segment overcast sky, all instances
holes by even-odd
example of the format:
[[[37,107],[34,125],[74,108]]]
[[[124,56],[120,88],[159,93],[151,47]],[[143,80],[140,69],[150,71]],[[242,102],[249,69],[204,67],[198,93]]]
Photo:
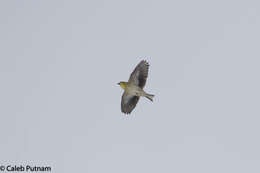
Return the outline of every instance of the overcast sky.
[[[182,173],[260,173],[260,168],[260,105],[260,67],[260,3],[256,0],[227,0],[209,1],[205,0],[163,1],[141,1],[137,0],[125,1],[114,0],[108,1],[101,0],[85,1],[28,1],[0,1],[0,106],[1,125],[0,164],[51,166],[52,172],[63,173],[79,172],[96,173],[108,172],[115,173],[156,173],[160,172],[167,173],[177,172]],[[155,94],[154,103],[143,97],[129,117],[122,114],[120,108],[121,97],[123,90],[116,84],[120,81],[127,80],[133,69],[143,58],[150,62],[149,76],[145,89],[148,93]]]

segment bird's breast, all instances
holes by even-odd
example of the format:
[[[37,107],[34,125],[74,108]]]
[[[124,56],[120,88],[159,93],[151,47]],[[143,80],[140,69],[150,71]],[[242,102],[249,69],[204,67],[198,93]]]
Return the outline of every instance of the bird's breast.
[[[140,87],[133,85],[129,85],[131,86],[127,86],[125,90],[129,95],[141,96],[143,92],[143,91]]]

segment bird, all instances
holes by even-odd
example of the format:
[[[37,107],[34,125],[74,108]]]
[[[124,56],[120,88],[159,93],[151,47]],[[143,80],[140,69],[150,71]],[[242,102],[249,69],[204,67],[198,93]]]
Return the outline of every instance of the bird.
[[[129,78],[128,82],[121,81],[117,84],[124,90],[124,92],[121,99],[121,111],[126,114],[130,114],[132,111],[136,106],[140,98],[141,97],[145,97],[151,101],[153,101],[153,98],[154,96],[155,95],[146,93],[143,89],[146,83],[147,78],[148,76],[149,64],[147,61],[143,60],[135,67],[135,68],[133,72],[131,74]]]

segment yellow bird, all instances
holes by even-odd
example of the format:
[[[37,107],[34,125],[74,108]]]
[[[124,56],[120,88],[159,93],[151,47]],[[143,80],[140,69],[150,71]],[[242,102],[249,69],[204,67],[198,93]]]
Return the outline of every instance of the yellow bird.
[[[133,72],[132,72],[128,81],[129,82],[124,82],[122,81],[118,83],[124,90],[121,101],[121,110],[123,113],[130,114],[135,107],[138,102],[140,97],[143,96],[147,98],[152,101],[153,101],[153,99],[154,95],[146,93],[143,89],[146,83],[147,77],[148,77],[148,73],[149,65],[147,61],[143,60],[136,66],[136,67]]]

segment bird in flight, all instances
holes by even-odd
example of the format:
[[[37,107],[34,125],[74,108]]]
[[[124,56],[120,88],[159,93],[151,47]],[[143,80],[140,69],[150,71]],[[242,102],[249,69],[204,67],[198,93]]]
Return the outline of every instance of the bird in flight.
[[[124,82],[122,81],[118,83],[123,90],[124,88],[124,92],[121,99],[121,110],[123,113],[130,114],[135,107],[138,102],[140,97],[142,96],[147,98],[151,101],[153,101],[153,99],[154,95],[146,93],[143,89],[146,83],[147,77],[148,77],[148,73],[149,65],[147,61],[143,60],[136,66],[136,67],[133,72],[132,72],[128,81],[129,82]]]

